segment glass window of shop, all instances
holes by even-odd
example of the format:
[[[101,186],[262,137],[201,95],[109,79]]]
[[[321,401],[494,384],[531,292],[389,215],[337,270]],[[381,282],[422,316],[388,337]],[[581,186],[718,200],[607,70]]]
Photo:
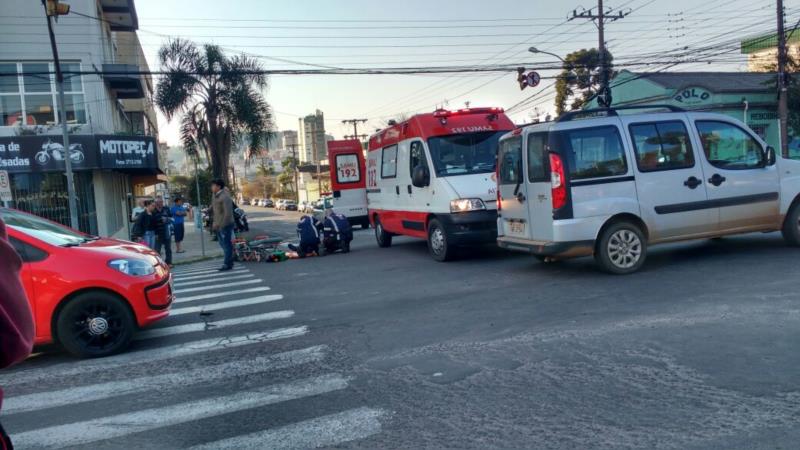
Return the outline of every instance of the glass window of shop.
[[[0,126],[37,125],[50,125],[58,123],[57,104],[57,92],[53,65],[48,62],[0,62]],[[65,73],[65,110],[67,122],[71,124],[86,124],[86,117],[82,75],[71,73]],[[81,70],[80,62],[64,62],[61,69],[65,72],[76,72]]]
[[[66,183],[66,179],[63,173],[31,173],[27,174],[10,174],[13,199],[12,206],[20,210],[69,226],[70,220]],[[97,235],[97,218],[91,172],[75,172],[75,184],[77,197],[79,225],[80,230],[93,235]]]

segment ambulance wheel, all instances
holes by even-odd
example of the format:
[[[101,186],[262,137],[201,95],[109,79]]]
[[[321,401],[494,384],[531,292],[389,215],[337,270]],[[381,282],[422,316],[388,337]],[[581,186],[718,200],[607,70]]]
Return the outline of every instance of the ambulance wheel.
[[[448,242],[446,230],[438,219],[432,219],[428,225],[428,237],[427,241],[430,254],[436,261],[443,262],[451,259],[454,253],[454,249]]]
[[[375,220],[375,234],[377,243],[379,247],[384,248],[390,247],[392,243],[392,235],[385,231],[380,221],[376,215]]]

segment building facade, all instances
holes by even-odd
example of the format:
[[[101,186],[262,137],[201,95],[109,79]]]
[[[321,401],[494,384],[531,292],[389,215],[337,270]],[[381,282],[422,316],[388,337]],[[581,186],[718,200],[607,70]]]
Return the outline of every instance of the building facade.
[[[748,71],[753,72],[768,72],[775,71],[777,67],[777,53],[778,39],[777,34],[770,34],[748,39],[741,42],[741,52],[747,55],[748,59]],[[800,32],[786,32],[787,54],[796,61],[800,61]]]
[[[62,68],[65,73],[65,110],[70,136],[70,148],[64,150],[53,61],[44,10],[40,1],[4,0],[0,5],[0,16],[20,16],[13,24],[5,25],[0,53],[0,168],[9,171],[14,199],[11,206],[69,225],[64,158],[70,156],[75,174],[80,229],[91,234],[126,237],[129,229],[129,213],[135,198],[164,180],[161,170],[166,159],[158,150],[157,123],[152,105],[153,81],[137,73],[149,70],[136,33],[138,21],[133,0],[74,0],[70,2],[72,10],[92,17],[84,17],[73,14],[62,16],[54,27]]]
[[[624,106],[658,104],[673,105],[688,110],[710,111],[725,114],[743,121],[770,145],[777,149],[780,148],[779,127],[777,112],[777,100],[774,86],[775,73],[729,72],[671,72],[635,73],[623,70],[612,80],[614,106]],[[596,100],[592,100],[586,108],[594,108],[598,106]]]
[[[299,147],[298,158],[301,163],[314,163],[327,158],[327,149],[325,133],[324,116],[322,111],[316,109],[316,113],[299,119],[299,130],[298,134],[299,142]]]

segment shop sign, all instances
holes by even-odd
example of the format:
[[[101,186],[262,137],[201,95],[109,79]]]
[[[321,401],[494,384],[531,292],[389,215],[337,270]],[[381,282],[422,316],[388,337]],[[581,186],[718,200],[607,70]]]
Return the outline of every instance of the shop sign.
[[[695,105],[709,102],[711,98],[711,93],[702,88],[696,87],[690,87],[677,92],[673,98],[676,102],[687,105]]]
[[[12,202],[13,198],[10,185],[10,178],[8,172],[5,170],[0,170],[0,201],[7,202]]]
[[[69,152],[65,151],[61,136],[49,135],[45,136],[20,136],[0,138],[0,170],[6,170],[11,173],[52,172],[63,172],[65,168],[65,159],[69,154],[73,171],[78,171],[102,168],[119,170],[132,169],[158,169],[157,145],[153,137],[139,136],[92,135],[73,135],[69,137]]]
[[[70,135],[68,152],[64,147],[61,136],[22,136],[0,139],[0,170],[6,170],[11,173],[48,172],[65,170],[65,158],[69,157],[74,171],[86,170],[97,167],[96,150],[94,136]]]
[[[119,136],[109,135],[107,136],[97,135],[97,143],[99,151],[101,167],[111,169],[154,169],[158,168],[158,159],[156,149],[156,142],[152,137],[144,136]]]

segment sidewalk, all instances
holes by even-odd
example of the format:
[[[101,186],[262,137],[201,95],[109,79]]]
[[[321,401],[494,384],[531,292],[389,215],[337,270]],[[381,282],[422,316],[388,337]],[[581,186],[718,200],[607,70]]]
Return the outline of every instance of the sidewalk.
[[[220,257],[224,254],[217,241],[211,241],[211,236],[207,231],[202,233],[196,229],[193,222],[188,221],[185,225],[185,235],[182,243],[182,247],[185,253],[175,253],[173,244],[173,264],[183,264],[204,259]],[[201,237],[205,245],[205,257],[203,254],[201,246]]]

